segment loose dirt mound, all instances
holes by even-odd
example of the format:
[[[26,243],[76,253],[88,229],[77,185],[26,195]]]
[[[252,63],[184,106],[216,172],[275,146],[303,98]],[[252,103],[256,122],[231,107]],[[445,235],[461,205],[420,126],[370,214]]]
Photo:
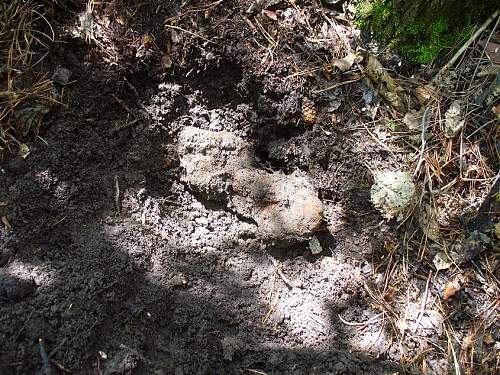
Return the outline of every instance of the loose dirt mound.
[[[242,139],[227,132],[214,132],[191,127],[187,127],[180,132],[179,143],[180,166],[186,171],[183,180],[195,188],[208,194],[208,198],[225,201],[227,206],[248,220],[252,220],[256,226],[256,236],[277,246],[285,246],[295,242],[305,242],[318,230],[323,219],[323,206],[307,176],[298,174],[269,173],[256,167],[255,157],[251,146]]]

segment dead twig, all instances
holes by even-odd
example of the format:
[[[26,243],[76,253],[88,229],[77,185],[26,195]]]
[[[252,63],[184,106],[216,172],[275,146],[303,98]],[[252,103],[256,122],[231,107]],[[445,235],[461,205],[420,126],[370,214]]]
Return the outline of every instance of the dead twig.
[[[68,369],[63,365],[57,361],[52,358],[51,358],[48,360],[58,368],[64,372],[67,373],[71,373],[72,371]]]
[[[137,118],[134,112],[125,104],[123,100],[119,98],[114,94],[112,94],[113,97],[122,107],[127,112],[135,119]]]
[[[301,282],[299,281],[293,281],[287,278],[282,271],[279,262],[272,258],[270,259],[275,267],[277,275],[278,274],[285,284],[291,288],[297,287],[298,288],[302,288],[303,286]]]
[[[388,152],[394,157],[395,157],[395,155],[391,149],[386,145],[377,137],[371,132],[365,124],[362,124],[365,129],[372,138],[374,140]]]
[[[118,214],[121,214],[120,195],[120,193],[119,180],[117,175],[116,174],[114,178],[115,184],[115,206]]]
[[[346,81],[338,83],[323,89],[317,90],[314,91],[315,94],[320,93],[328,91],[348,84],[356,82],[363,78],[364,77],[358,77],[358,78],[351,80]]]
[[[478,29],[455,54],[449,61],[448,63],[443,66],[433,79],[433,83],[434,82],[438,81],[442,76],[460,57],[467,49],[477,38],[489,25],[494,19],[498,17],[500,13],[499,9],[497,9]]]
[[[413,174],[414,179],[418,174],[420,170],[422,164],[424,160],[424,154],[426,143],[425,136],[427,125],[428,120],[427,119],[427,114],[429,113],[430,109],[429,107],[426,107],[424,113],[422,117],[421,128],[421,147],[419,156],[419,160],[417,164],[417,166]]]
[[[339,314],[338,315],[339,320],[343,323],[349,326],[359,326],[364,327],[364,326],[380,322],[386,320],[383,318],[379,319],[379,317],[384,315],[384,313],[383,312],[378,314],[372,318],[364,322],[350,322],[346,320]]]
[[[165,23],[164,27],[180,31],[188,34],[192,36],[203,40],[209,43],[216,45],[217,44],[213,41],[201,35],[182,28],[177,26],[166,24]]]
[[[494,34],[499,23],[500,19],[500,15],[499,15],[495,24],[490,33],[482,51],[479,60],[480,62],[484,55],[484,54],[493,34]],[[470,91],[480,65],[481,64],[476,64],[476,66],[469,85],[469,91]]]
[[[110,135],[112,135],[124,129],[125,129],[129,128],[139,122],[141,120],[136,118],[136,119],[133,120],[125,124],[114,128],[109,131]]]
[[[137,90],[133,84],[125,77],[124,76],[124,81],[134,94],[138,102],[138,105],[144,110],[146,110],[144,106],[141,102],[141,99]]]
[[[268,375],[268,374],[262,371],[254,369],[246,369],[246,371],[247,371],[254,374],[263,375]]]
[[[32,310],[31,312],[25,321],[23,325],[16,335],[14,341],[15,343],[20,336],[23,331],[26,327],[29,322],[35,311],[36,310]]]
[[[413,329],[413,333],[417,333],[415,332],[417,331],[424,313],[427,302],[429,291],[429,287],[432,274],[431,270],[427,279],[425,292],[420,311],[415,323],[415,325]]]
[[[49,361],[49,358],[45,349],[44,343],[42,338],[39,338],[39,349],[40,355],[42,359],[42,368],[41,373],[44,375],[50,375],[54,374],[53,369]]]
[[[53,357],[62,346],[67,342],[67,338],[65,338],[48,354],[48,358],[49,358]]]
[[[186,8],[185,8],[183,13],[178,15],[173,16],[166,19],[165,22],[170,22],[174,20],[179,19],[189,14],[194,13],[202,12],[206,12],[211,10],[221,3],[224,0],[217,0],[217,1],[201,6],[194,6]]]

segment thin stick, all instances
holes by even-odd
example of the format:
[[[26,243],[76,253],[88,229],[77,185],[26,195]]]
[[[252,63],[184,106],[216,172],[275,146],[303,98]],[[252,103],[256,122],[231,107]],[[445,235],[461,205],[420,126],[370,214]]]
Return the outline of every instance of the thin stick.
[[[271,260],[276,269],[276,272],[284,282],[285,284],[291,288],[297,287],[298,288],[302,288],[303,286],[301,282],[297,281],[292,281],[285,276],[281,269],[281,266],[278,261],[277,261],[271,257]]]
[[[358,81],[363,77],[359,77],[359,78],[342,82],[328,87],[326,88],[314,91],[314,93],[320,93],[331,90],[338,87],[348,84],[353,83]]]
[[[459,165],[459,176],[462,181],[463,177],[463,173],[462,175],[463,169],[463,156],[464,158],[463,149],[463,132],[462,130],[460,137],[460,146]]]
[[[254,369],[245,369],[249,372],[254,374],[263,375],[268,375],[268,374],[262,371]]]
[[[373,139],[387,151],[394,157],[395,157],[395,155],[390,148],[381,141],[365,126],[367,125],[362,124],[365,129]]]
[[[121,213],[120,200],[120,190],[118,176],[116,175],[114,176],[115,184],[115,203],[116,209],[119,215]]]
[[[471,140],[469,139],[478,132],[482,130],[486,127],[492,123],[494,123],[498,120],[494,119],[489,121],[488,121],[484,124],[475,130],[465,138],[467,138],[467,140]]]
[[[53,374],[52,367],[49,362],[49,358],[45,349],[44,343],[42,338],[39,338],[39,349],[40,355],[42,359],[42,374],[45,375],[49,375]]]
[[[379,322],[385,320],[384,318],[379,319],[380,316],[384,314],[383,312],[376,315],[376,316],[364,322],[351,322],[347,321],[339,314],[338,316],[340,321],[345,324],[349,326],[364,326]]]
[[[26,327],[31,318],[35,311],[36,310],[32,310],[31,312],[25,321],[23,325],[15,337],[14,342],[17,341],[17,340],[23,331]]]
[[[125,124],[114,128],[109,131],[109,134],[112,135],[122,130],[130,127],[140,121],[140,119],[137,119],[137,118]]]
[[[66,373],[71,373],[71,371],[63,366],[62,364],[52,358],[49,358],[49,361],[56,366],[61,370]]]
[[[140,105],[142,106],[141,102],[140,104],[141,99],[137,90],[130,82],[125,76],[124,79],[125,82],[132,91],[137,99]]]
[[[67,338],[65,338],[48,354],[48,358],[49,358],[53,357],[62,346],[67,342]]]
[[[209,43],[216,45],[216,43],[199,34],[195,33],[185,29],[181,28],[177,26],[165,24],[164,26],[167,28],[169,28],[181,31],[186,33],[194,37],[199,38]]]
[[[455,374],[457,375],[461,375],[462,371],[461,371],[459,363],[454,347],[451,336],[449,332],[448,328],[445,328],[445,332],[448,340],[448,345],[451,350],[453,358]]]
[[[480,56],[479,60],[480,62],[482,58],[491,39],[491,38],[495,31],[498,25],[500,20],[500,16],[499,16],[488,38]],[[479,69],[480,64],[476,64],[476,65],[471,81],[470,79],[469,89],[471,88],[472,84],[477,73],[478,67]]]
[[[413,328],[413,333],[416,333],[420,324],[422,318],[425,311],[425,307],[427,302],[429,291],[429,286],[432,274],[431,270],[427,279],[425,292],[421,307],[421,309],[417,318],[414,329]]]
[[[112,94],[113,97],[122,107],[123,108],[135,119],[136,117],[133,111],[119,98],[114,94]]]
[[[429,107],[426,107],[424,113],[422,117],[421,128],[422,126],[421,135],[421,147],[420,151],[419,160],[417,164],[417,166],[413,174],[414,179],[418,174],[424,159],[424,153],[426,144],[425,135],[426,130],[427,126],[427,120],[426,122],[427,115],[430,109]]]
[[[495,18],[499,16],[500,12],[498,8],[478,29],[467,41],[455,54],[446,65],[445,64],[432,80],[434,82],[438,80],[442,75],[446,71],[456,62],[465,51],[475,40],[488,26]]]

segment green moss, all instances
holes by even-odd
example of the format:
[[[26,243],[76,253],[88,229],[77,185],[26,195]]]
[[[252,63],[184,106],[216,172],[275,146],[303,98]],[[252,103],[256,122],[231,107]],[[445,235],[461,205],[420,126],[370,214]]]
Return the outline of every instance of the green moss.
[[[443,17],[438,18],[430,23],[425,23],[418,20],[414,20],[407,22],[403,22],[397,12],[394,8],[391,1],[377,0],[365,0],[358,3],[357,10],[357,27],[371,31],[377,39],[387,44],[392,48],[396,50],[413,62],[424,64],[442,56],[446,49],[452,47],[472,34],[473,30],[473,26],[467,20],[468,25],[457,28],[453,28],[449,26],[449,21]]]

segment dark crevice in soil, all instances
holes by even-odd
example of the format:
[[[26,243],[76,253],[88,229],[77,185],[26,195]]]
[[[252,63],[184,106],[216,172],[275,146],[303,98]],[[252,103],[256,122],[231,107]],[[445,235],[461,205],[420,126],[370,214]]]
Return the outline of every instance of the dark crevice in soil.
[[[241,67],[234,63],[228,61],[224,61],[217,66],[208,68],[200,72],[187,71],[177,75],[180,82],[184,83],[194,91],[200,91],[207,104],[208,109],[218,108],[225,105],[230,105],[235,107],[239,104],[248,102],[238,90],[238,85],[241,81],[243,76]]]

